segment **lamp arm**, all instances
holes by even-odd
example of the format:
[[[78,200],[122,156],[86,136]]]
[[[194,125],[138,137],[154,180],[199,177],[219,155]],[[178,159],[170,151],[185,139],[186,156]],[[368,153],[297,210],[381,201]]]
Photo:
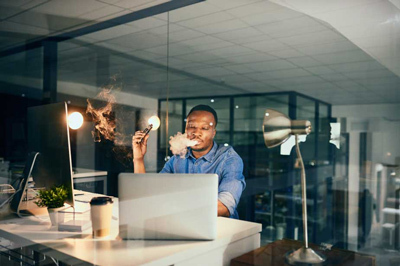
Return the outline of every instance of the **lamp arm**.
[[[308,235],[307,214],[307,205],[306,184],[306,178],[305,169],[302,157],[300,151],[298,139],[298,134],[295,134],[296,148],[296,150],[297,156],[300,162],[301,168],[301,179],[302,199],[302,207],[303,225],[305,248],[308,248]]]

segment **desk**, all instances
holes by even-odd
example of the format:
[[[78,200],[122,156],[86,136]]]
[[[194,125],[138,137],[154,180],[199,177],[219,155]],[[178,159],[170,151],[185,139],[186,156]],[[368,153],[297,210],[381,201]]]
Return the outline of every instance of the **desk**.
[[[114,198],[112,226],[110,236],[103,239],[92,239],[91,228],[79,234],[71,232],[58,232],[55,227],[51,227],[48,216],[34,217],[26,217],[22,219],[12,219],[0,221],[0,236],[14,243],[11,249],[26,245],[39,244],[46,247],[40,251],[57,259],[63,260],[68,254],[77,260],[99,265],[173,265],[177,266],[186,265],[228,265],[233,258],[260,247],[260,238],[261,224],[219,217],[217,223],[217,238],[213,241],[156,241],[124,240],[118,239],[118,199]],[[76,219],[89,219],[89,212],[77,215]],[[67,214],[67,220],[72,218],[72,214]]]
[[[287,239],[283,239],[274,242],[238,257],[233,259],[230,266],[247,266],[254,265],[252,266],[286,265],[284,255],[291,250],[296,250],[304,245],[305,242]],[[366,266],[375,266],[375,258],[374,256],[357,253],[352,251],[337,249],[333,248],[332,250],[320,250],[318,246],[311,244],[309,245],[316,251],[326,256],[327,260],[325,265],[336,265],[357,266],[361,265]]]

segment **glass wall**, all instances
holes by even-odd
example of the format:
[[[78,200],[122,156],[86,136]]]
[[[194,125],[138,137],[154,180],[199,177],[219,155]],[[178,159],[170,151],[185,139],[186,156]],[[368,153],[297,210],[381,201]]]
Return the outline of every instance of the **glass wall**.
[[[1,112],[0,121],[0,160],[2,161],[0,171],[0,184],[10,183],[11,173],[7,170],[12,169],[18,173],[22,171],[22,167],[11,163],[14,162],[23,163],[27,156],[28,137],[27,133],[27,108],[40,105],[43,92],[42,88],[43,78],[43,51],[42,47],[6,56],[0,58],[0,114]]]
[[[232,145],[244,162],[244,173],[247,185],[238,207],[241,219],[262,223],[264,228],[263,237],[264,244],[285,237],[302,238],[302,220],[300,175],[299,166],[296,166],[296,157],[293,137],[282,146],[269,149],[265,147],[262,126],[266,108],[274,109],[288,116],[292,113],[302,119],[313,121],[313,133],[308,136],[300,136],[302,141],[301,148],[307,169],[310,228],[309,236],[314,242],[331,241],[331,231],[333,233],[332,210],[339,208],[332,199],[332,181],[333,157],[328,153],[326,148],[329,143],[329,137],[325,138],[327,143],[315,141],[317,134],[322,135],[321,123],[315,121],[330,121],[331,106],[327,104],[291,92],[292,93],[276,93],[241,96],[177,99],[168,99],[169,111],[169,137],[184,130],[186,113],[197,104],[205,104],[214,108],[219,116],[215,141],[221,145]],[[159,152],[165,154],[165,144],[166,124],[162,122]],[[160,100],[161,117],[164,122],[167,100]],[[165,156],[159,156],[159,170],[161,170]],[[316,152],[323,154],[325,160],[317,160]],[[320,106],[321,114],[317,111],[316,106]],[[336,227],[345,227],[342,222]],[[301,103],[300,109],[296,103]],[[168,151],[169,156],[173,155]]]
[[[72,133],[73,166],[77,169],[93,169],[107,171],[110,194],[118,195],[116,181],[118,173],[125,171],[133,171],[131,139],[135,131],[146,129],[150,117],[158,114],[157,101],[152,95],[164,96],[163,90],[167,87],[167,71],[165,65],[167,53],[167,48],[149,52],[152,47],[166,46],[167,41],[166,14],[156,17],[148,17],[108,29],[102,30],[63,42],[58,43],[58,79],[57,88],[59,101],[67,101],[71,110],[77,110],[82,113],[86,113],[84,126]],[[87,112],[89,102],[97,112],[108,106],[111,110],[112,118],[107,123],[112,136],[108,137],[101,136],[100,141],[96,142],[92,135],[98,122],[93,114]],[[157,162],[157,130],[150,134],[149,145],[146,157],[147,172],[156,172]]]
[[[238,1],[222,3],[211,0],[163,13],[159,13],[109,28],[99,28],[94,32],[65,40],[57,40],[56,86],[57,102],[67,101],[69,110],[84,113],[84,123],[80,130],[70,131],[73,167],[76,172],[88,169],[108,172],[108,194],[117,196],[117,174],[132,170],[131,138],[135,131],[144,129],[148,124],[148,118],[157,114],[160,118],[162,127],[150,133],[146,165],[148,172],[159,172],[169,154],[169,137],[185,130],[185,118],[190,109],[197,104],[208,104],[217,111],[219,119],[215,140],[220,144],[233,146],[243,160],[247,187],[244,191],[238,207],[240,219],[262,223],[262,243],[266,244],[281,238],[303,240],[300,171],[292,137],[279,147],[267,149],[263,141],[262,124],[266,108],[272,108],[293,119],[310,120],[313,131],[307,136],[299,136],[307,177],[307,200],[310,241],[316,244],[327,243],[337,247],[374,255],[379,265],[389,265],[399,257],[400,236],[399,209],[400,121],[400,82],[395,28],[388,29],[394,15],[377,6],[382,17],[369,23],[349,22],[352,17],[370,19],[370,15],[344,16],[335,12],[351,7],[323,7],[333,12],[331,17],[319,14],[304,7],[290,8],[282,1]],[[45,51],[39,44],[38,48],[17,52],[0,57],[0,108],[2,115],[0,122],[0,156],[6,161],[2,177],[8,179],[15,173],[20,173],[27,154],[27,108],[42,104],[47,97],[42,77],[51,70],[44,68]],[[98,123],[92,114],[87,114],[88,100],[97,111],[113,102],[113,107],[106,120],[112,126],[113,138],[96,139]],[[369,25],[368,30],[348,30],[355,26]]]
[[[157,151],[158,151],[157,166],[158,172],[162,169],[165,163],[170,155],[169,144],[170,136],[174,135],[178,132],[185,133],[184,126],[184,105],[181,100],[172,100],[167,103],[166,101],[160,102],[159,107],[159,112],[160,116],[161,124],[159,132],[159,143]],[[168,123],[167,120],[167,112],[168,114]]]

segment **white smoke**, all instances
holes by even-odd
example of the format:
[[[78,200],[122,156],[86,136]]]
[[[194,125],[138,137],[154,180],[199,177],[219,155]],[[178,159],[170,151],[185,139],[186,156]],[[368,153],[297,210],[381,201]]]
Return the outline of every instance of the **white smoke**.
[[[178,155],[182,158],[184,158],[187,152],[187,147],[193,146],[197,144],[198,143],[197,141],[188,139],[186,133],[183,134],[179,132],[174,136],[171,136],[170,139],[169,143],[170,145],[170,149],[174,155]]]

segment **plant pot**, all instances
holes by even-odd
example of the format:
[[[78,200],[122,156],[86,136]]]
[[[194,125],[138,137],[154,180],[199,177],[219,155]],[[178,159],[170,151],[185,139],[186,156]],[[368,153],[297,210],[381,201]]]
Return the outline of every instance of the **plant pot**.
[[[65,213],[60,211],[64,209],[64,205],[63,207],[55,208],[48,208],[47,207],[48,211],[52,225],[52,226],[56,226],[60,223],[63,223],[65,218]]]

